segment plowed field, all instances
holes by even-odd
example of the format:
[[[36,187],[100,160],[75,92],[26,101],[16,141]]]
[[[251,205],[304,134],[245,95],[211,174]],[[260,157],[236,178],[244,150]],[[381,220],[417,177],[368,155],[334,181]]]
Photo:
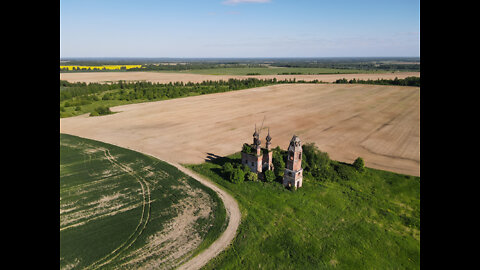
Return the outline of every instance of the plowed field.
[[[292,79],[310,81],[317,79],[317,80],[325,82],[333,82],[338,79],[345,78],[349,80],[354,78],[366,80],[370,79],[374,80],[379,79],[393,79],[397,77],[401,79],[411,76],[420,77],[420,72],[414,72],[389,73],[369,74],[335,74],[313,75],[261,75],[247,76],[225,75],[207,75],[201,74],[179,73],[144,72],[83,72],[81,73],[60,73],[60,79],[69,81],[70,82],[103,82],[123,80],[128,81],[146,81],[163,83],[176,82],[201,82],[207,80],[227,80],[230,78],[244,79],[249,78],[268,79],[273,78],[277,78],[277,80]]]
[[[181,163],[200,163],[214,155],[224,156],[240,151],[244,142],[251,143],[255,122],[258,128],[264,117],[266,118],[261,135],[262,145],[269,126],[273,147],[279,146],[285,150],[291,138],[295,133],[304,142],[314,142],[320,150],[328,152],[332,159],[351,163],[359,156],[363,158],[366,166],[416,176],[420,176],[420,89],[416,87],[382,86],[378,85],[308,84],[287,84],[270,86],[252,89],[139,104],[135,104],[113,107],[112,111],[121,112],[112,115],[97,117],[80,116],[60,119],[60,131],[62,132],[111,143],[132,149],[169,161]],[[368,74],[375,77],[380,74]]]

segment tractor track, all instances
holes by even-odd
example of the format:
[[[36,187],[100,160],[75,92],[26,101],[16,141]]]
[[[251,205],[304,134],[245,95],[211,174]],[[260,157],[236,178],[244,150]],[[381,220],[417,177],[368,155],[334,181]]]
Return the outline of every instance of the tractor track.
[[[134,231],[127,240],[114,250],[105,256],[86,267],[85,269],[97,269],[106,264],[112,261],[120,255],[122,251],[123,251],[130,247],[137,239],[142,233],[148,223],[150,215],[150,207],[151,199],[150,190],[148,184],[146,180],[136,174],[129,168],[119,162],[111,155],[109,149],[100,149],[104,152],[105,156],[109,162],[113,165],[119,168],[123,171],[129,174],[133,177],[140,183],[142,191],[143,200],[142,213],[139,223]]]

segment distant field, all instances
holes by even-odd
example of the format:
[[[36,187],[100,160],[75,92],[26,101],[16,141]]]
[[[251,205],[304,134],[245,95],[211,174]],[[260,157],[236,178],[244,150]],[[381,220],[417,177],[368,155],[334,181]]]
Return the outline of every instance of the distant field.
[[[176,82],[201,82],[207,80],[227,80],[231,78],[243,79],[248,78],[266,79],[277,78],[277,80],[292,79],[309,81],[316,80],[327,82],[333,82],[339,79],[345,78],[349,80],[354,78],[366,80],[370,79],[374,80],[379,79],[393,79],[397,77],[401,79],[412,76],[416,77],[420,77],[420,72],[370,73],[334,74],[310,75],[253,75],[249,76],[243,75],[218,75],[200,74],[172,72],[135,72],[90,72],[68,73],[60,73],[60,80],[66,80],[70,82],[107,82],[123,80],[128,81],[146,81],[163,83]],[[269,68],[273,70],[277,70],[277,68]]]
[[[107,144],[60,133],[60,269],[76,268],[80,269],[115,268],[129,269],[148,268],[156,268],[169,269],[177,266],[205,248],[218,238],[225,227],[226,212],[222,202],[215,192],[162,161],[130,150]]]
[[[367,169],[365,173],[356,175],[349,180],[343,179],[339,181],[317,181],[304,178],[303,187],[294,192],[286,189],[279,183],[249,182],[234,184],[221,177],[221,165],[226,162],[237,163],[241,161],[239,153],[233,155],[197,165],[188,166],[195,171],[207,177],[228,191],[239,203],[242,214],[242,222],[239,227],[237,236],[233,242],[232,247],[207,264],[204,269],[420,269],[420,178],[407,176],[379,170]],[[350,164],[338,164],[346,168]]]
[[[215,75],[283,75],[289,75],[292,73],[296,73],[293,75],[302,74],[306,75],[329,74],[339,74],[376,73],[385,73],[385,70],[371,70],[349,69],[320,68],[298,68],[276,67],[265,68],[259,67],[248,67],[244,68],[223,68],[201,69],[196,69],[181,71],[159,71],[157,72],[178,73],[190,73],[194,74]]]

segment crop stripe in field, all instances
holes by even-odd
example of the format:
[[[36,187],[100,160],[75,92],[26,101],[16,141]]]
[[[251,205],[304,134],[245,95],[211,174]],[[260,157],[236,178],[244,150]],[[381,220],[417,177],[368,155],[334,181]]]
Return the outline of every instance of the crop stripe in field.
[[[118,167],[123,171],[133,176],[140,184],[142,189],[143,201],[142,214],[139,222],[133,233],[129,237],[129,238],[113,251],[86,267],[85,269],[96,269],[110,262],[117,257],[118,257],[121,252],[131,246],[137,239],[141,235],[147,224],[150,216],[150,205],[151,201],[150,190],[147,182],[141,177],[135,174],[131,169],[116,161],[114,157],[110,153],[108,149],[102,149],[104,152],[106,158],[114,165]],[[147,203],[146,192],[148,196],[148,201]],[[143,227],[139,230],[142,225],[143,223]],[[143,219],[146,214],[145,220]],[[146,191],[144,190],[146,185]]]

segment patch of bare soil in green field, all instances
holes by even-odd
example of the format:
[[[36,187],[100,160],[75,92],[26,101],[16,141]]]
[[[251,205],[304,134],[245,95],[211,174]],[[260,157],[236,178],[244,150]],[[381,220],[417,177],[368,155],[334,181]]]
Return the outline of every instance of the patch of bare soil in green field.
[[[184,185],[177,187],[187,193],[189,197],[182,200],[172,208],[180,214],[165,225],[164,229],[149,237],[145,246],[128,254],[124,257],[128,262],[121,265],[121,267],[141,269],[172,268],[185,261],[189,257],[183,257],[189,252],[194,249],[200,244],[202,240],[200,236],[196,231],[194,227],[198,219],[203,218],[208,218],[212,210],[213,203],[205,192],[199,190],[195,190],[184,181]]]
[[[67,156],[72,161],[61,164],[60,225],[61,240],[63,233],[80,241],[97,236],[88,232],[85,236],[80,236],[86,228],[94,228],[96,221],[115,230],[120,230],[117,223],[109,223],[109,218],[121,216],[129,219],[131,231],[122,230],[125,237],[108,238],[107,242],[116,241],[117,245],[113,248],[101,249],[103,253],[94,260],[88,260],[88,256],[80,251],[61,254],[61,269],[71,269],[75,268],[94,269],[109,267],[124,269],[150,269],[154,268],[171,269],[191,258],[191,254],[203,242],[206,233],[211,227],[215,209],[219,206],[208,193],[194,184],[184,176],[176,178],[176,172],[162,170],[157,166],[158,162],[151,161],[147,158],[134,159],[124,153],[114,155],[110,149],[81,143],[74,143],[64,140],[60,145],[65,149],[78,154]],[[74,250],[75,242],[65,248]],[[106,243],[93,241],[100,246]],[[171,185],[161,181],[170,181]],[[84,182],[81,178],[89,178]]]

